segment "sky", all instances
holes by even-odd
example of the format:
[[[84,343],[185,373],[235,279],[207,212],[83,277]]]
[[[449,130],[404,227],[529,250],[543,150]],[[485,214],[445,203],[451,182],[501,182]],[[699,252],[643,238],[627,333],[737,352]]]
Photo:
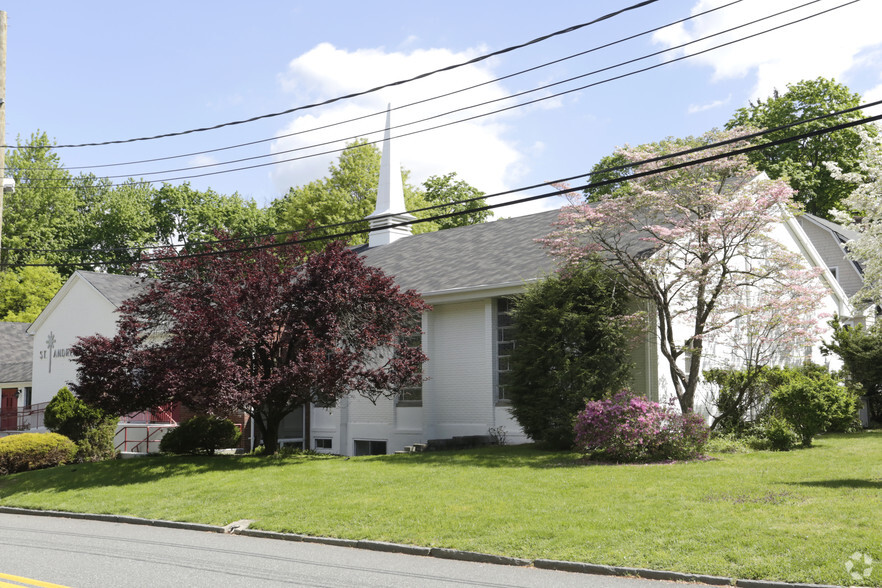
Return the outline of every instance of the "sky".
[[[585,27],[472,64],[357,97],[243,124],[160,139],[102,146],[57,149],[62,163],[75,175],[89,172],[120,182],[132,177],[239,194],[265,207],[294,187],[324,177],[346,143],[360,137],[380,141],[389,104],[398,158],[414,184],[451,172],[489,195],[584,174],[616,147],[702,133],[725,124],[735,110],[798,81],[823,76],[844,83],[867,102],[882,99],[882,3],[877,0],[739,0],[660,0]],[[637,4],[639,0],[554,1],[499,0],[415,2],[409,0],[316,2],[255,0],[249,3],[215,0],[134,2],[6,0],[0,6],[7,14],[6,145],[42,130],[58,145],[102,142],[186,131],[271,114],[359,92],[459,63],[581,24]],[[561,206],[560,197],[496,209],[497,216],[514,216]],[[493,203],[544,192],[546,188],[495,198]],[[707,39],[703,38],[759,19],[763,21]]]

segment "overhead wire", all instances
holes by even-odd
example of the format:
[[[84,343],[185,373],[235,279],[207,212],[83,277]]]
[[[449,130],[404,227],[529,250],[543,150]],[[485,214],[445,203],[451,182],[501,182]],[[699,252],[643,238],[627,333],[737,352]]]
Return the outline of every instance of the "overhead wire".
[[[397,86],[470,65],[563,35],[597,24],[633,10],[639,9],[654,3],[659,0],[643,0],[627,7],[605,14],[590,21],[571,26],[533,39],[529,41],[511,46],[479,56],[463,62],[443,67],[408,78],[385,84],[366,90],[355,92],[318,102],[292,108],[277,112],[260,115],[244,119],[208,126],[150,136],[108,141],[51,146],[53,149],[90,147],[146,141],[203,132],[254,122],[259,120],[281,116],[373,93],[386,88]]]
[[[628,65],[680,49],[722,35],[744,28],[821,1],[811,0],[803,4],[690,41],[645,55],[578,75],[506,96],[455,109],[416,120],[391,126],[388,130],[399,129],[441,118],[453,114],[517,98]],[[372,131],[335,139],[300,147],[232,160],[136,174],[134,176],[146,176],[195,170],[228,165],[307,150],[357,139],[366,134],[371,135],[381,132],[385,129],[381,128]],[[438,126],[398,135],[394,139],[432,130],[490,115],[502,111],[493,112]],[[850,2],[781,26],[788,26],[861,0],[850,0]],[[544,97],[539,100],[543,101],[561,96],[569,91]],[[110,179],[130,177],[134,174],[105,176]],[[537,101],[529,101],[514,106],[519,108]],[[723,44],[705,50],[710,51],[727,45]],[[751,38],[749,36],[729,42],[732,43]],[[577,91],[589,87],[583,86],[572,91]],[[777,30],[773,28],[758,34]],[[313,157],[318,154],[311,154],[305,157]],[[319,154],[328,154],[327,150]],[[669,61],[675,62],[683,58]],[[701,54],[700,52],[689,56]]]
[[[534,104],[649,71],[775,31],[788,26],[794,25],[855,3],[861,0],[850,0],[844,3],[804,17],[696,52],[622,74],[496,110],[396,135],[393,139],[398,139],[420,133],[432,131]],[[400,128],[446,116],[454,113],[516,97],[612,69],[677,49],[766,20],[820,1],[812,0],[801,5],[673,47],[567,79],[513,95],[461,108],[408,123],[396,125],[391,128]],[[142,185],[192,179],[267,167],[345,151],[343,147],[257,164],[202,173],[148,180],[136,180],[128,184]],[[201,169],[268,157],[278,157],[279,152],[230,161],[154,172],[148,172],[134,175],[151,175]],[[288,150],[280,153],[301,151],[339,142],[347,139],[335,140]],[[379,143],[384,139],[378,139],[364,143],[370,146]],[[132,177],[132,174],[106,176],[110,178]],[[353,139],[359,137],[356,135],[348,138]]]
[[[591,172],[552,182],[544,183],[539,186],[595,175],[601,172],[617,170],[631,170],[628,174],[611,179],[568,187],[545,193],[494,204],[488,204],[463,211],[456,211],[393,224],[387,228],[394,228],[434,221],[482,211],[486,211],[561,195],[581,190],[600,187],[702,164],[721,159],[764,149],[882,120],[882,115],[875,115],[811,131],[737,149],[723,153],[674,164],[659,168],[635,172],[634,168],[742,141],[747,137],[775,132],[778,128],[698,147],[667,155]],[[232,249],[208,251],[142,259],[139,263],[154,263],[160,261],[236,253],[272,248],[295,244],[335,240],[370,233],[374,229],[359,229],[314,237],[298,238]],[[66,262],[62,264],[68,267],[106,265],[128,263],[132,260],[116,258],[78,262]],[[46,263],[13,263],[5,264],[10,267],[34,267],[59,265]],[[216,242],[251,241],[270,237],[275,235],[265,235],[226,240]],[[156,246],[152,250],[175,249],[171,246]],[[451,205],[449,204],[427,207],[428,209]],[[311,230],[320,230],[324,227],[316,227]],[[525,191],[527,187],[515,191]],[[209,245],[214,242],[202,242]]]
[[[592,176],[601,173],[625,171],[634,167],[652,164],[744,141],[748,141],[815,122],[852,113],[882,105],[882,99],[852,107],[798,120],[790,123],[756,131],[733,138],[676,152],[622,165],[603,168],[589,172],[498,192],[452,202],[432,205],[406,211],[413,214],[500,197]],[[364,219],[289,230],[265,234],[218,240],[192,242],[175,245],[175,247],[200,246],[223,242],[251,240],[285,235],[312,230],[316,231],[355,225],[363,223]],[[2,247],[0,251],[10,251],[36,253],[81,253],[95,252],[94,249],[82,248],[42,249]],[[151,245],[145,246],[110,248],[102,249],[101,252],[114,251],[136,252],[156,249],[168,245]],[[832,133],[839,129],[829,126]],[[474,211],[468,210],[464,215]]]
[[[743,0],[733,0],[729,2],[650,29],[547,62],[543,63],[489,80],[390,108],[394,112],[458,94],[509,79],[601,50],[695,19],[745,1]],[[95,169],[156,162],[208,154],[264,143],[306,134],[367,119],[385,114],[386,110],[380,111],[310,128],[304,130],[222,147],[168,156],[123,162],[91,165],[65,166],[65,170]],[[800,8],[823,0],[812,0],[793,9]]]

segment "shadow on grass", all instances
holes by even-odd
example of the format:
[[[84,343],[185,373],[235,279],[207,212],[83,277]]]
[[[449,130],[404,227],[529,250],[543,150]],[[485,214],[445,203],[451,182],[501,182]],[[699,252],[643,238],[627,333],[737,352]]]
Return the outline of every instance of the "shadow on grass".
[[[844,488],[882,490],[882,479],[836,479],[832,480],[825,480],[794,482],[790,485],[807,486],[825,488],[840,489]]]
[[[491,446],[474,449],[434,451],[423,453],[376,456],[369,458],[372,462],[379,462],[397,466],[404,465],[446,467],[507,468],[533,468],[542,469],[566,467],[580,467],[585,465],[578,454],[573,453],[538,449],[533,444],[512,446]]]
[[[248,471],[259,469],[293,466],[314,461],[314,458],[294,457],[214,456],[151,456],[147,457],[91,463],[75,464],[0,477],[0,499],[19,494],[51,488],[59,492],[92,488],[144,484],[177,477],[197,475],[205,473]]]

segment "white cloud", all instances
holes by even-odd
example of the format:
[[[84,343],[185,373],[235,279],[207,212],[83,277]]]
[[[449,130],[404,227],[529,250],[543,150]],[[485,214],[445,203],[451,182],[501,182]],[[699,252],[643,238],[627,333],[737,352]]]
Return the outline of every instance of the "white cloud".
[[[392,131],[401,165],[411,171],[411,183],[418,184],[431,175],[456,171],[459,177],[489,194],[516,186],[516,180],[526,172],[526,158],[522,148],[507,137],[510,121],[521,115],[517,110],[414,134],[407,134],[508,106],[511,102],[496,103],[420,122],[422,119],[474,104],[506,97],[508,92],[499,84],[489,84],[476,89],[393,111],[392,126],[405,125]],[[313,153],[340,149],[354,137],[365,137],[372,141],[381,140],[386,115],[375,116],[329,128],[306,132],[319,127],[384,111],[388,103],[396,107],[488,81],[496,77],[486,62],[438,74],[410,83],[385,89],[360,97],[313,109],[295,118],[279,131],[272,147],[278,161]],[[479,50],[456,52],[439,49],[388,52],[382,49],[363,49],[348,51],[323,43],[291,61],[287,71],[279,76],[280,85],[299,104],[318,101],[379,86],[473,58]],[[327,154],[273,166],[271,177],[277,192],[284,193],[291,186],[300,185],[325,176],[329,165],[337,159],[338,153]],[[331,143],[312,149],[288,153],[281,152],[327,142]]]
[[[688,114],[695,114],[727,105],[731,99],[731,94],[724,100],[716,100],[712,102],[706,104],[700,105],[693,104],[688,107]]]
[[[869,90],[865,91],[862,95],[864,103],[868,103],[882,100],[882,82],[880,84]],[[868,116],[873,116],[882,114],[882,104],[871,108],[864,109],[864,114]]]
[[[840,79],[862,59],[862,52],[880,45],[879,24],[882,20],[882,2],[869,1],[853,4],[795,24],[688,59],[684,63],[699,64],[712,67],[714,81],[755,75],[755,82],[750,95],[755,98],[765,98],[776,88],[783,91],[787,84],[821,76]],[[664,29],[654,35],[655,42],[670,47],[748,22],[797,5],[803,2],[748,2],[725,8],[687,23]],[[838,6],[841,2],[823,1],[678,50],[679,55],[692,54],[719,44],[772,28]],[[701,0],[692,8],[692,15],[723,4],[728,0]]]
[[[218,164],[218,159],[212,156],[202,154],[191,157],[188,162],[188,167],[204,167],[213,166]]]

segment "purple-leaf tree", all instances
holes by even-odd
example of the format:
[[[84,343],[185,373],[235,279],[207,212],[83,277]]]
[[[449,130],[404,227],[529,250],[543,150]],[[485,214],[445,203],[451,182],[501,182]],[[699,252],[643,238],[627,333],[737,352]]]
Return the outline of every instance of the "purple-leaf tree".
[[[725,132],[713,131],[699,138],[674,139],[616,152],[633,164],[633,172],[659,170],[654,174],[631,180],[626,188],[600,197],[598,201],[564,208],[555,231],[543,242],[568,263],[577,263],[587,255],[597,254],[626,278],[631,294],[647,303],[656,316],[660,352],[666,360],[674,390],[682,412],[693,411],[706,348],[715,338],[728,348],[727,357],[739,356],[757,367],[811,343],[824,290],[818,279],[821,269],[805,267],[799,255],[790,251],[772,237],[773,229],[781,228],[792,208],[792,190],[782,181],[762,180],[744,156],[734,156],[678,169],[664,169],[676,164],[736,149],[740,143],[650,164],[637,162],[736,137],[737,129]]]
[[[72,351],[79,364],[75,392],[84,400],[119,414],[143,410],[178,401],[196,410],[220,414],[240,410],[252,415],[269,455],[278,450],[278,428],[284,417],[302,406],[330,407],[350,392],[375,400],[381,396],[390,396],[421,379],[419,367],[426,358],[419,349],[406,345],[407,336],[419,332],[419,321],[412,320],[428,307],[414,291],[402,291],[381,270],[364,265],[362,258],[339,242],[310,253],[292,241],[282,244],[265,241],[243,252],[241,242],[226,240],[210,246],[201,256],[161,252],[168,259],[149,263],[159,276],[139,295],[121,305],[117,334],[112,339],[100,335],[80,339]]]

